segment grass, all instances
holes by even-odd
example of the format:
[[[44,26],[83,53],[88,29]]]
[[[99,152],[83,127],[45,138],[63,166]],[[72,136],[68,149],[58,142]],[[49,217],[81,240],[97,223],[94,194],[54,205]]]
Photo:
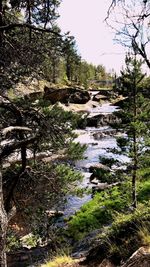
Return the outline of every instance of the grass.
[[[138,233],[138,235],[144,246],[150,246],[150,229],[148,229],[148,227],[144,225],[140,227]]]
[[[108,225],[114,222],[118,225],[119,215],[116,219],[116,214],[121,213],[121,222],[123,222],[124,216],[125,213],[125,220],[128,220],[128,216],[133,215],[129,208],[132,202],[131,197],[131,187],[130,183],[123,183],[122,185],[116,186],[112,188],[96,194],[92,200],[82,206],[80,210],[74,215],[68,223],[68,231],[69,235],[73,237],[75,240],[79,240],[95,229],[99,229],[106,225]],[[149,200],[150,190],[150,181],[141,181],[143,182],[138,182],[137,187],[137,193],[138,207],[141,203],[146,207],[145,203]]]
[[[150,246],[150,201],[145,204],[140,204],[135,212],[123,213],[116,213],[116,215],[113,222],[110,226],[106,226],[102,228],[102,233],[99,233],[95,238],[95,244],[93,244],[94,250],[94,255],[96,255],[97,260],[100,261],[105,258],[109,258],[111,262],[120,267],[121,261],[125,261],[138,249],[143,246]],[[89,260],[92,255],[93,251],[87,256]]]
[[[126,208],[129,202],[129,198],[127,201],[128,195],[126,194],[127,188],[126,186],[125,191],[123,194],[124,186],[121,189],[117,186],[113,188],[100,193],[96,194],[93,199],[81,207],[80,211],[75,215],[72,218],[68,223],[68,233],[76,240],[83,238],[86,234],[95,229],[97,229],[109,224],[113,221],[113,217],[115,216],[116,212],[120,212]]]
[[[43,265],[40,266],[43,267],[63,267],[68,266],[66,267],[73,266],[71,267],[76,266],[78,265],[76,265],[77,261],[78,260],[74,260],[70,257],[66,255],[62,256],[59,256],[55,258],[51,261],[50,261]]]

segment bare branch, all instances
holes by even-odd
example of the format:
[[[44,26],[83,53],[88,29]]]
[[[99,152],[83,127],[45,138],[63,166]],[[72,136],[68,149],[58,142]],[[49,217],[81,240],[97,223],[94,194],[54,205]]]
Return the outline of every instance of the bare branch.
[[[8,133],[14,131],[31,131],[33,130],[27,127],[14,126],[10,126],[5,128],[1,131],[2,135],[6,136],[7,134]]]
[[[38,136],[33,136],[35,137],[31,137],[24,140],[9,144],[5,145],[6,146],[1,147],[2,152],[0,154],[0,161],[1,163],[3,159],[7,157],[11,154],[17,149],[21,148],[22,146],[26,146],[30,144],[34,144],[32,143],[38,139]]]

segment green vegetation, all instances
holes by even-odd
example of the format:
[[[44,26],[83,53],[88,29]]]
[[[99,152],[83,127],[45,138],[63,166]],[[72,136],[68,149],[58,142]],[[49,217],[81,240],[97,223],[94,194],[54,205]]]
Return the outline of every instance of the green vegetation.
[[[68,233],[76,239],[82,239],[86,234],[95,229],[101,229],[104,225],[108,225],[116,221],[116,215],[120,213],[120,219],[123,215],[123,211],[126,215],[124,216],[131,216],[130,212],[130,208],[131,195],[130,197],[131,192],[130,183],[124,183],[120,186],[116,186],[110,189],[108,189],[103,192],[95,194],[91,201],[83,205],[81,209],[72,218],[68,223]],[[143,203],[143,205],[148,206],[145,202],[149,200],[150,188],[150,181],[143,181],[138,183],[137,188],[137,198],[139,203]]]
[[[149,217],[150,205],[148,201],[147,205],[140,205],[134,213],[125,214],[121,213],[117,215],[113,223],[109,229],[108,229],[101,235],[97,238],[102,238],[102,242],[106,248],[106,253],[108,253],[109,257],[113,258],[115,262],[116,261],[125,260],[134,252],[141,246],[146,245],[150,245],[149,241],[150,231],[150,222],[149,224],[150,215]]]
[[[115,259],[117,263],[127,258],[141,245],[150,245],[150,205],[149,201],[150,189],[150,158],[149,151],[150,147],[149,100],[150,77],[145,78],[141,70],[142,62],[136,59],[139,52],[150,68],[150,63],[145,50],[148,39],[145,44],[141,41],[147,32],[138,40],[141,30],[141,19],[143,24],[146,17],[147,1],[142,1],[142,13],[133,19],[124,29],[131,28],[125,33],[132,43],[133,56],[127,55],[125,61],[126,65],[116,83],[115,94],[112,89],[113,74],[108,73],[103,65],[95,66],[84,61],[78,53],[75,38],[68,33],[63,34],[57,24],[59,6],[61,1],[55,0],[31,1],[27,0],[23,1],[13,0],[9,1],[0,1],[0,135],[1,139],[0,148],[0,266],[7,267],[6,251],[14,251],[23,245],[16,230],[24,228],[30,232],[25,242],[31,247],[50,243],[55,251],[59,248],[67,246],[70,241],[80,240],[96,228],[102,232],[97,237],[99,241],[98,251],[102,251],[105,256]],[[57,210],[59,203],[64,204],[69,194],[84,193],[86,189],[76,187],[84,176],[73,168],[74,161],[83,159],[86,146],[75,142],[76,135],[74,131],[77,128],[85,129],[86,125],[86,117],[83,113],[77,114],[63,110],[59,105],[53,105],[40,94],[33,100],[31,96],[20,97],[27,93],[24,88],[30,87],[34,91],[43,90],[45,85],[54,89],[58,87],[77,88],[82,89],[89,99],[86,89],[98,89],[106,87],[103,92],[107,93],[113,98],[120,94],[126,99],[122,101],[121,110],[117,113],[123,122],[116,127],[121,127],[126,134],[125,138],[120,136],[117,141],[120,154],[128,155],[130,162],[125,171],[119,169],[112,172],[113,165],[120,167],[120,163],[112,158],[100,157],[101,164],[106,164],[109,168],[94,169],[93,173],[100,181],[109,183],[107,190],[95,194],[92,200],[82,206],[80,210],[67,221],[69,229],[55,228],[57,219],[62,220],[63,213]],[[63,256],[45,265],[51,267],[74,263],[70,257]],[[108,13],[110,15],[111,9],[118,1],[113,1]],[[111,187],[113,181],[119,181],[118,186]],[[68,98],[63,102],[71,102],[70,95],[67,90]],[[130,30],[136,30],[135,35],[129,34]],[[128,11],[123,18],[130,19]],[[19,97],[17,87],[22,86]],[[76,99],[80,98],[80,93],[77,92]],[[8,161],[13,154],[10,165]],[[15,218],[10,225],[10,219]],[[138,23],[133,22],[138,18]]]
[[[129,199],[129,196],[127,196],[127,188],[128,184],[122,186],[122,189],[118,187],[114,187],[113,189],[105,190],[104,192],[98,193],[97,193],[91,201],[83,205],[80,210],[77,214],[73,216],[71,220],[68,223],[69,227],[68,230],[69,234],[75,238],[76,239],[80,239],[92,230],[101,228],[103,225],[111,223],[115,214],[120,211],[120,212],[124,209],[128,207],[128,203],[127,198]]]
[[[83,154],[85,151],[87,146],[85,145],[81,145],[80,143],[70,142],[69,146],[66,152],[68,155],[69,160],[80,160],[84,158]]]
[[[59,256],[57,257],[51,261],[46,263],[46,264],[40,266],[43,267],[58,267],[62,266],[66,267],[64,266],[69,266],[69,265],[73,267],[74,266],[76,265],[74,265],[77,261],[78,260],[74,260],[70,257],[65,255],[63,256]]]
[[[147,141],[148,137],[146,133],[149,132],[149,110],[147,105],[148,99],[144,98],[143,90],[141,90],[141,85],[145,76],[142,72],[142,61],[137,60],[136,51],[133,51],[135,56],[131,56],[129,53],[126,57],[125,61],[126,65],[125,69],[121,72],[120,81],[118,90],[126,99],[123,104],[121,110],[115,113],[122,119],[121,127],[127,135],[125,138],[119,137],[117,141],[119,147],[121,151],[130,158],[130,163],[127,165],[130,170],[130,174],[132,182],[132,204],[135,209],[137,205],[136,192],[136,188],[137,180],[140,179],[139,174],[141,169],[144,162],[144,157],[146,160],[146,153],[149,159],[149,145]],[[143,162],[141,162],[141,157],[143,158]],[[147,148],[147,152],[145,151],[145,147]]]

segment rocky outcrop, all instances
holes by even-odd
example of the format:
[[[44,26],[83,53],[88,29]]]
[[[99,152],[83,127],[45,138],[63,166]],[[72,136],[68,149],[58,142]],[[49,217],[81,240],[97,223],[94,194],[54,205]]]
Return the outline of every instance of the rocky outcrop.
[[[55,245],[51,243],[43,247],[38,247],[30,249],[26,248],[23,248],[18,250],[14,252],[9,252],[7,255],[7,259],[8,267],[20,267],[35,266],[34,263],[39,261],[40,262],[44,262],[47,256],[50,251],[55,251]]]
[[[95,101],[100,102],[102,100],[108,100],[110,99],[106,96],[102,95],[99,93],[95,95],[94,95],[92,100]]]
[[[68,103],[83,104],[87,103],[90,99],[90,95],[87,91],[76,88],[69,88],[57,89],[45,87],[44,90],[44,99],[48,100],[53,104],[57,103],[55,102]]]
[[[95,140],[100,140],[100,139],[108,136],[111,137],[109,136],[114,136],[118,134],[121,134],[119,133],[118,133],[116,129],[107,129],[109,130],[105,130],[93,133],[93,136]]]
[[[121,121],[116,115],[112,114],[97,114],[99,115],[92,116],[87,117],[87,126],[90,127],[100,127],[110,125],[115,123],[119,124]]]
[[[111,96],[114,92],[112,90],[106,89],[99,89],[101,90],[97,90],[97,95],[102,95],[107,97]],[[92,93],[92,90],[91,91]],[[94,91],[95,91],[95,90],[94,89]]]
[[[93,193],[104,191],[104,190],[112,188],[121,184],[121,182],[118,182],[110,184],[106,183],[99,183],[95,186],[92,187],[92,193],[95,194]]]
[[[150,247],[142,247],[140,248],[134,253],[132,255],[127,261],[126,263],[121,266],[122,267],[150,267]]]
[[[96,170],[99,170],[110,171],[110,168],[105,165],[104,165],[100,163],[95,163],[97,164],[94,164],[89,167],[89,171],[92,172]]]

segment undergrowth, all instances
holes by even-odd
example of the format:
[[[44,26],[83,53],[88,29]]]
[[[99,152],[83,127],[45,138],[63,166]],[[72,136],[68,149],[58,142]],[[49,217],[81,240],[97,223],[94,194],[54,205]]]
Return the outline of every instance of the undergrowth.
[[[68,223],[68,232],[76,241],[81,239],[93,230],[102,228],[103,226],[107,226],[113,223],[117,223],[116,214],[118,218],[122,218],[121,221],[123,221],[125,215],[126,220],[131,216],[134,211],[131,206],[131,187],[129,181],[119,186],[116,186],[112,188],[96,194],[93,199],[81,207],[80,211],[76,213]],[[150,191],[150,181],[146,180],[148,181],[139,182],[137,186],[137,197],[139,204],[139,206],[141,202],[146,208],[146,204],[149,199]],[[122,217],[118,217],[118,213],[120,213]]]

